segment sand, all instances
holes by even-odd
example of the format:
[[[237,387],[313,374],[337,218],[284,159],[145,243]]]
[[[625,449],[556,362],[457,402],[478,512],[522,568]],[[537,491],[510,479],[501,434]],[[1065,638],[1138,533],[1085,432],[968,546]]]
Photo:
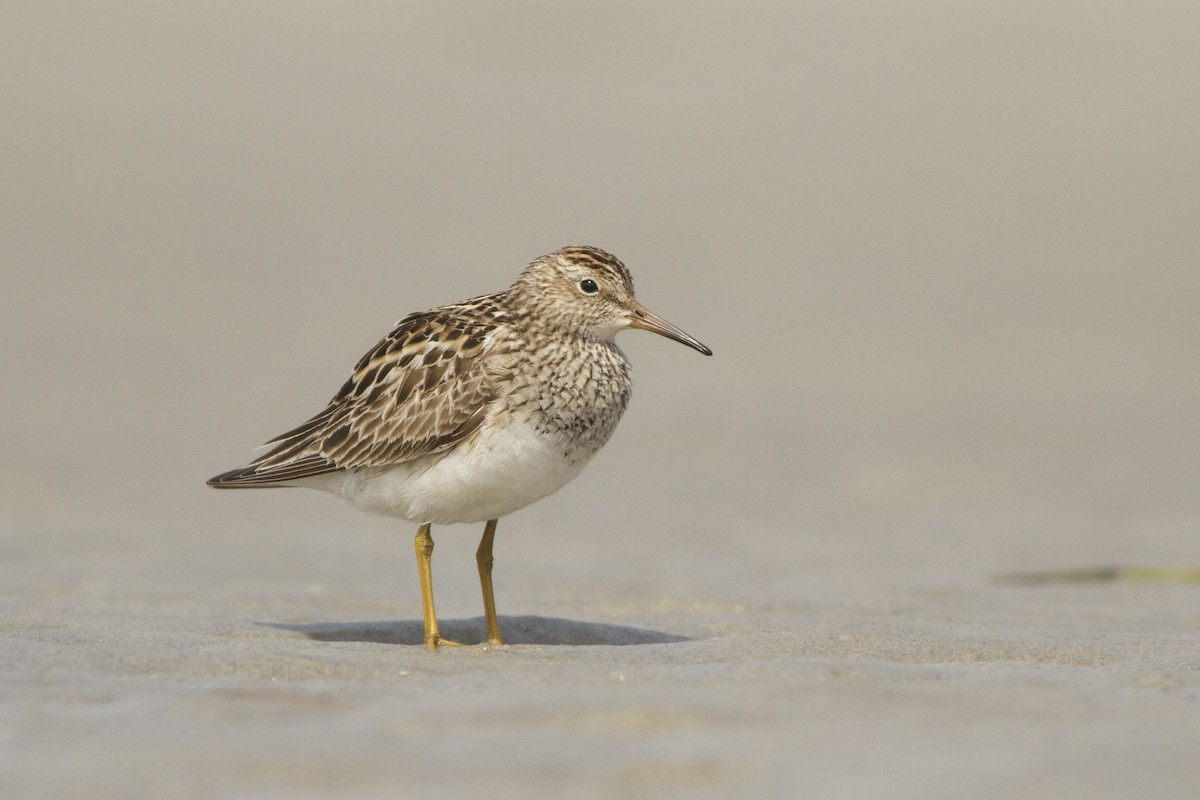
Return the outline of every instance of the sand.
[[[2,42],[0,375],[0,794],[7,798],[646,797],[1193,798],[1200,770],[1200,556],[1197,198],[1196,11],[1175,4],[717,6],[317,6],[172,3],[164,7],[31,5],[6,15]],[[527,260],[569,242],[601,245],[627,260],[644,304],[712,346],[713,359],[641,332],[619,337],[635,365],[635,398],[614,439],[571,487],[500,522],[496,545],[497,600],[506,647],[425,651],[410,524],[368,516],[303,490],[215,493],[202,483],[321,407],[359,356],[403,313],[505,287]],[[437,599],[446,634],[472,640],[483,635],[473,557],[478,527],[434,528]],[[1108,568],[1093,580],[1005,581],[1002,576]]]

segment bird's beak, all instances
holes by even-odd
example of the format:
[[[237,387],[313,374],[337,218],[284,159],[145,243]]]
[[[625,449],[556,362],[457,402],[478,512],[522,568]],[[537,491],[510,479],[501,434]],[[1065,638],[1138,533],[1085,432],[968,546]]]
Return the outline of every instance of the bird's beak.
[[[708,347],[676,326],[647,310],[639,304],[635,307],[630,317],[630,327],[654,332],[693,348],[707,356],[712,356],[712,351]]]

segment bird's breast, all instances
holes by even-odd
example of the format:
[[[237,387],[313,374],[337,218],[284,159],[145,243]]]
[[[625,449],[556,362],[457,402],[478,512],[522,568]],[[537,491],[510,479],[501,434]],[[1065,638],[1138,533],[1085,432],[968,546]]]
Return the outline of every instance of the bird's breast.
[[[557,441],[567,459],[588,459],[608,441],[628,404],[631,394],[630,367],[623,353],[613,345],[604,343],[589,343],[584,347],[545,353],[525,367],[530,375],[523,388],[514,388],[514,404],[525,410],[539,435]]]

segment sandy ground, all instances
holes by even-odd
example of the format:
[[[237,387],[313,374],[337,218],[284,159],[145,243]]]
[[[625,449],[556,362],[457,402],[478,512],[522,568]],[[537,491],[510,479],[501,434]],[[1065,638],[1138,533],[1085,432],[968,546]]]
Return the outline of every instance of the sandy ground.
[[[5,15],[0,52],[1,257],[0,442],[0,793],[6,798],[630,797],[1193,798],[1200,768],[1200,583],[1184,580],[1001,582],[996,576],[1074,568],[1200,568],[1200,371],[1198,364],[1200,121],[1195,9],[1182,3],[876,4],[512,6],[222,4],[33,4]],[[571,487],[499,523],[496,577],[505,648],[424,651],[410,524],[367,516],[305,491],[213,493],[202,482],[321,407],[359,356],[405,312],[505,287],[527,260],[569,242],[603,245],[631,265],[643,303],[713,346],[713,359],[640,332],[621,334],[636,369],[636,397],[615,438]],[[473,555],[479,529],[435,528],[437,596],[446,634],[474,640],[482,630]]]

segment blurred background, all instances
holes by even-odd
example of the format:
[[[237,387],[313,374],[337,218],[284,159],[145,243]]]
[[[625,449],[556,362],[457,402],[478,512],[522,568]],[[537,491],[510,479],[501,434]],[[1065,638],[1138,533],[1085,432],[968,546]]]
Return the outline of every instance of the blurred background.
[[[358,514],[315,492],[212,493],[204,479],[245,462],[255,446],[318,412],[364,352],[404,313],[506,287],[529,260],[565,244],[597,244],[631,267],[642,302],[714,348],[711,360],[661,338],[629,331],[619,341],[635,364],[636,396],[617,435],[579,480],[555,497],[501,522],[497,551],[501,613],[526,613],[581,591],[769,604],[846,585],[978,583],[994,572],[1109,563],[1196,563],[1200,269],[1200,66],[1197,5],[1177,2],[1018,2],[556,3],[6,3],[0,50],[0,336],[0,442],[0,558],[7,582],[233,593],[320,584],[394,600],[396,617],[420,617],[408,524]],[[478,615],[471,555],[478,531],[444,532],[444,615]]]

